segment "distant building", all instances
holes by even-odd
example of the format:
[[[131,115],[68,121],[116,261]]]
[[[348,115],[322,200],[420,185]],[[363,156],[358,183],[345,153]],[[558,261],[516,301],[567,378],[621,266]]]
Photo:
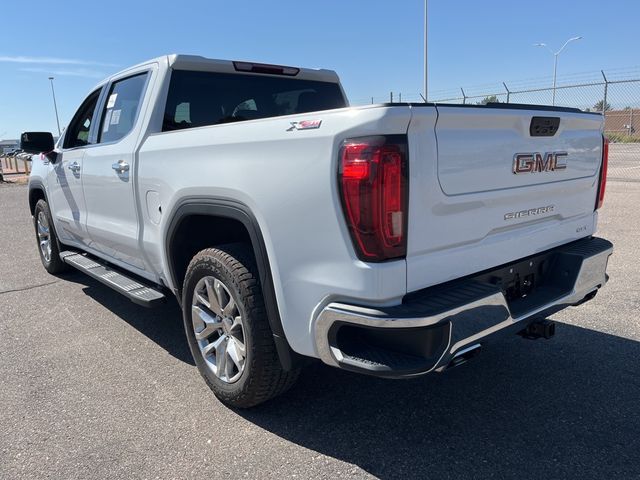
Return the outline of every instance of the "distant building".
[[[640,138],[640,109],[633,109],[629,108],[624,110],[610,110],[605,113],[605,133],[609,134],[613,133],[618,135],[631,137]]]
[[[0,152],[1,154],[5,154],[19,148],[19,140],[0,140]]]

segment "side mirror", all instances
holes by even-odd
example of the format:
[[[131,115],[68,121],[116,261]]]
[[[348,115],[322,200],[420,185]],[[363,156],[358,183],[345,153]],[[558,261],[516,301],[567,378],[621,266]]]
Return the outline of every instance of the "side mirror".
[[[47,153],[51,152],[54,148],[54,144],[53,135],[49,132],[26,132],[21,134],[21,147],[24,152],[35,154],[42,153],[42,152]]]

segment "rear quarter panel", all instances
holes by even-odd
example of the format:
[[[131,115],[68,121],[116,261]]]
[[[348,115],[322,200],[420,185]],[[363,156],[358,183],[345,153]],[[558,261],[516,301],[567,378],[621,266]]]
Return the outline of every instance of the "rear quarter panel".
[[[355,299],[383,304],[397,302],[406,292],[406,262],[402,260],[372,266],[356,259],[344,221],[337,191],[337,152],[344,138],[378,134],[405,134],[411,117],[409,108],[366,107],[322,112],[221,125],[150,135],[140,148],[138,164],[139,201],[142,206],[144,226],[142,240],[146,255],[158,272],[168,272],[168,262],[163,249],[172,212],[181,200],[190,197],[209,197],[230,199],[245,204],[257,219],[267,250],[280,314],[288,341],[295,352],[315,356],[312,328],[314,309],[330,301]],[[287,131],[293,121],[322,120],[321,128],[315,130]],[[162,207],[162,216],[153,208],[147,208],[149,196]],[[164,278],[171,285],[172,279]]]

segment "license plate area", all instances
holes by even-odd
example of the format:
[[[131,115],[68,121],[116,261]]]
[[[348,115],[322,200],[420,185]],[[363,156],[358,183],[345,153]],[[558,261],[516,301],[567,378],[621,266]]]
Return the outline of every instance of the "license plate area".
[[[526,297],[534,292],[539,284],[543,284],[546,275],[549,269],[549,259],[545,258],[532,258],[532,259],[524,261],[493,271],[484,278],[478,279],[497,286],[500,288],[508,302],[511,302]]]
[[[512,315],[517,317],[570,293],[579,267],[579,259],[574,256],[570,256],[557,252],[550,252],[526,259],[497,269],[475,277],[478,281],[489,283],[498,287],[504,295]]]

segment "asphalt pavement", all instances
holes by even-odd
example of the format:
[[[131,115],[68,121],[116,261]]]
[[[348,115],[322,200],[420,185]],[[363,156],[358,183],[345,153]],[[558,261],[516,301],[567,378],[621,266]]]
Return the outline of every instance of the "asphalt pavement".
[[[251,411],[233,411],[220,404],[202,381],[190,357],[177,304],[173,302],[153,311],[137,306],[77,271],[58,277],[48,275],[40,265],[24,185],[0,185],[0,478],[123,478],[372,478],[623,479],[640,478],[640,331],[639,320],[640,182],[610,182],[598,234],[615,242],[615,252],[609,264],[610,283],[593,301],[553,316],[559,322],[555,339],[532,341],[510,336],[486,348],[476,359],[456,369],[408,381],[387,381],[343,372],[317,364],[307,368],[294,388],[286,395]]]

